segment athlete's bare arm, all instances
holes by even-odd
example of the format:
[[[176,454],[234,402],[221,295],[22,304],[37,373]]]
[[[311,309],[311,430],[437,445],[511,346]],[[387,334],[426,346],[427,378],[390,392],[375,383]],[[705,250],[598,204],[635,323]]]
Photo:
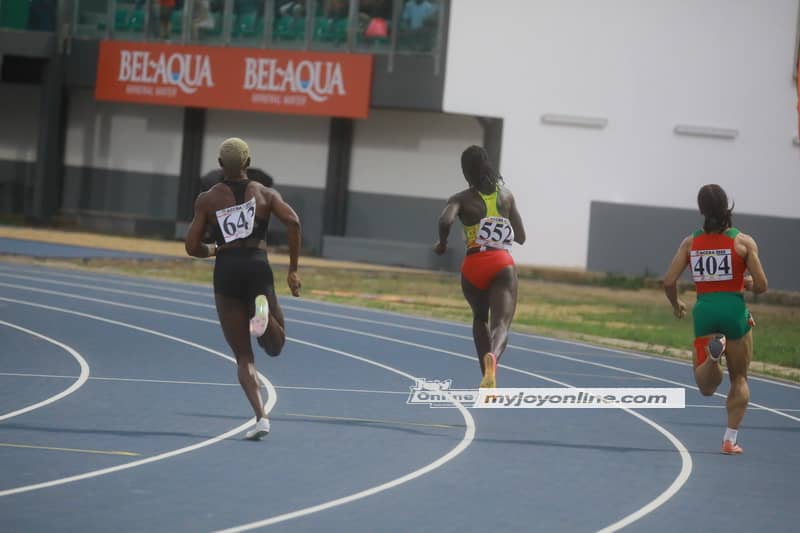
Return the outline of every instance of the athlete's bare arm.
[[[514,231],[514,241],[521,245],[525,243],[526,239],[526,235],[525,230],[521,216],[517,208],[516,201],[513,195],[509,191],[511,202],[509,219]]]
[[[745,263],[752,278],[752,281],[746,281],[746,285],[749,285],[749,289],[756,294],[760,294],[766,292],[768,285],[766,274],[761,263],[757,244],[752,237],[741,232],[736,238],[735,245],[738,253],[745,258]]]
[[[447,204],[439,217],[438,225],[439,239],[434,248],[434,252],[438,255],[443,255],[447,249],[447,242],[451,227],[459,213],[461,206],[460,193],[450,197]]]
[[[678,298],[677,281],[687,266],[689,261],[689,253],[693,237],[689,236],[683,240],[671,262],[662,282],[665,293],[673,308],[674,315],[678,318],[683,318],[686,314],[686,304]]]
[[[185,243],[185,247],[187,254],[194,257],[203,258],[214,256],[216,252],[216,246],[210,246],[203,243],[202,239],[205,232],[208,206],[208,194],[204,192],[199,195],[195,202],[193,219],[187,232]]]
[[[300,294],[301,283],[298,272],[298,265],[299,253],[301,242],[301,229],[300,220],[298,216],[291,206],[283,200],[281,196],[277,191],[268,189],[262,186],[264,190],[262,191],[267,197],[270,212],[276,216],[286,227],[289,247],[290,262],[287,282],[293,296],[298,297]]]

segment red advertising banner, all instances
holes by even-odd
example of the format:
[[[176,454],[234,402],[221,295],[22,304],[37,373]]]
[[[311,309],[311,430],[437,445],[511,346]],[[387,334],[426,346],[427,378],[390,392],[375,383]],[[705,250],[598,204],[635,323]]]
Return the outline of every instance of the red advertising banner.
[[[369,109],[372,74],[372,55],[327,53],[158,44],[118,41],[101,41],[95,92],[96,99],[191,107],[212,108],[357,118],[367,118]]]

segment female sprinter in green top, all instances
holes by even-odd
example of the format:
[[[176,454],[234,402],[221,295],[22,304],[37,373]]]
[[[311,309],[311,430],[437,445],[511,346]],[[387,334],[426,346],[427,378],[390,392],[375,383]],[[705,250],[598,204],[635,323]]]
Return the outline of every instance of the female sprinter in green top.
[[[725,353],[731,385],[727,400],[728,427],[723,438],[722,454],[739,454],[744,450],[737,444],[738,430],[749,400],[747,373],[752,355],[752,317],[745,306],[743,292],[746,287],[757,294],[767,291],[767,279],[759,258],[757,244],[753,238],[732,227],[731,214],[726,193],[719,185],[704,185],[698,193],[698,206],[705,219],[703,227],[684,239],[675,255],[663,281],[665,293],[673,307],[674,315],[680,319],[686,315],[686,305],[677,296],[677,281],[686,267],[690,267],[697,293],[697,301],[693,310],[695,339],[694,372],[696,382],[701,393],[706,396],[712,396],[724,377],[719,358]]]

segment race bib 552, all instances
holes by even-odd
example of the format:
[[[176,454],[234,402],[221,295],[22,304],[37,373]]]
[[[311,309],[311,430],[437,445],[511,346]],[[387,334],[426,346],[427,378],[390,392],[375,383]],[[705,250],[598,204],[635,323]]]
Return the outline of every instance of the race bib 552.
[[[510,222],[506,217],[485,217],[479,222],[477,234],[475,242],[480,245],[494,248],[511,249],[514,238],[514,232]]]

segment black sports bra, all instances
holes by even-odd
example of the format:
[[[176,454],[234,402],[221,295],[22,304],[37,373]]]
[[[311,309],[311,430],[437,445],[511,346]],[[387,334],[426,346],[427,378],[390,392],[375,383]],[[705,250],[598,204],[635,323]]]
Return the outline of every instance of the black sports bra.
[[[235,205],[239,205],[245,203],[244,195],[248,185],[252,180],[246,179],[239,181],[232,181],[224,180],[220,182],[228,187],[233,193],[235,200]],[[230,242],[235,242],[245,240],[266,240],[268,228],[268,219],[266,220],[255,217],[253,231],[248,237],[241,239],[236,239]],[[218,222],[212,225],[212,234],[218,246],[225,244],[225,239]]]

